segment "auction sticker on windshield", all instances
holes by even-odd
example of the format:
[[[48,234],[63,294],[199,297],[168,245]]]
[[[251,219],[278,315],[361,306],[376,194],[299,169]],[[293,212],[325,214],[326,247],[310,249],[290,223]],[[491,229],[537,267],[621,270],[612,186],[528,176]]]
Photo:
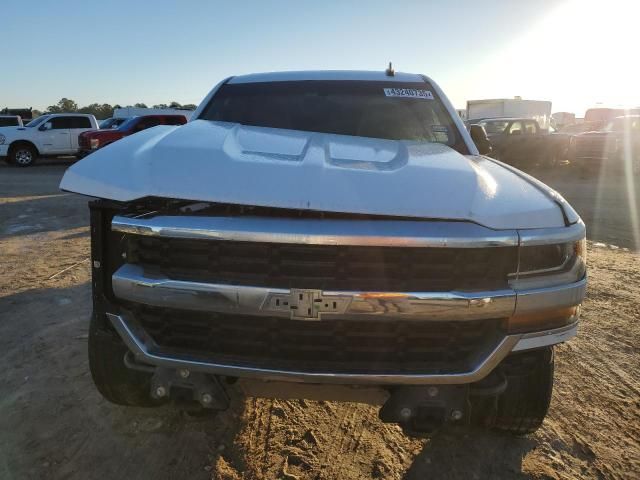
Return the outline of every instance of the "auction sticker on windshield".
[[[428,90],[411,89],[403,88],[384,88],[385,96],[390,97],[400,97],[409,98],[426,99],[433,100],[434,98],[432,92]]]

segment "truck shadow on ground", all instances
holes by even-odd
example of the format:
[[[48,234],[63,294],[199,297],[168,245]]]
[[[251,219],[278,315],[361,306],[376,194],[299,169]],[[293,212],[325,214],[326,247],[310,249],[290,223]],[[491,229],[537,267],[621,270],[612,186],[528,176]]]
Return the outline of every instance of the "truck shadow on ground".
[[[59,193],[54,196],[46,195],[34,198],[19,199],[11,196],[1,196],[5,198],[13,198],[8,203],[1,203],[0,220],[0,236],[20,236],[32,234],[65,230],[70,230],[88,225],[89,219],[89,212],[87,206],[87,199],[76,195]],[[65,214],[61,216],[60,211],[64,208]]]
[[[0,298],[0,348],[3,368],[0,374],[0,478],[45,478],[90,479],[95,478],[164,479],[187,478],[208,480],[212,463],[226,445],[230,445],[238,433],[244,402],[234,402],[232,408],[216,415],[198,417],[190,416],[170,405],[151,409],[124,407],[111,404],[102,398],[92,382],[87,358],[87,341],[91,303],[90,283],[86,282],[65,288],[36,288]],[[236,463],[242,467],[242,459],[235,459]]]
[[[539,445],[533,437],[517,437],[477,428],[457,428],[440,432],[427,440],[420,454],[416,457],[404,476],[404,480],[423,480],[427,478],[442,479],[475,479],[498,478],[523,479],[532,477],[522,471],[524,458]]]

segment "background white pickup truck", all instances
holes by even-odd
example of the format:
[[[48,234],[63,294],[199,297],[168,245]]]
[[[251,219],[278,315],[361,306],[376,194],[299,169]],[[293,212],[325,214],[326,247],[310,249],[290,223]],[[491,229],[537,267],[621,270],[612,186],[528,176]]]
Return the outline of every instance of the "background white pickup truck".
[[[79,149],[78,142],[78,135],[85,131],[99,128],[95,116],[86,114],[49,114],[36,118],[24,127],[0,127],[0,157],[4,157],[7,162],[20,166],[31,166],[38,157],[47,156],[76,155]]]

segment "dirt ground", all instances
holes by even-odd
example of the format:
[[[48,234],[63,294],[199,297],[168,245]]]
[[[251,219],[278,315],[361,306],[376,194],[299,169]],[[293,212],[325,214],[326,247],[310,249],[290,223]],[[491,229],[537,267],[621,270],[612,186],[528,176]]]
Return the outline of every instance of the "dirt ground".
[[[90,305],[88,215],[84,198],[59,192],[57,186],[66,165],[41,164],[27,170],[0,166],[0,393],[0,479],[255,479],[349,479],[353,478],[426,479],[542,478],[547,479],[640,478],[640,259],[633,231],[629,194],[624,179],[610,174],[601,179],[579,178],[566,168],[542,177],[566,196],[588,223],[590,283],[578,338],[557,348],[555,389],[549,416],[537,434],[519,438],[483,431],[466,429],[445,431],[427,440],[412,440],[403,436],[397,427],[380,423],[375,408],[361,405],[303,401],[276,401],[237,397],[231,410],[208,418],[193,419],[169,408],[148,410],[117,407],[103,400],[93,386],[88,369],[86,349]]]

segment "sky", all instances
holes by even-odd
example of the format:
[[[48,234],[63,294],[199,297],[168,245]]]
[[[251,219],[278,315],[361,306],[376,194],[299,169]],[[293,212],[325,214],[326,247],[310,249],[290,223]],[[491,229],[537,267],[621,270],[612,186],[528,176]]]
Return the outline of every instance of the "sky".
[[[66,96],[82,106],[93,102],[116,104],[199,103],[217,82],[229,76],[255,72],[318,69],[383,70],[390,60],[398,71],[427,74],[439,84],[457,108],[464,108],[468,99],[519,97],[553,101],[553,111],[570,111],[582,116],[585,109],[598,104],[632,106],[640,105],[637,25],[640,20],[640,0],[591,0],[349,1],[276,0],[272,1],[122,0],[2,1],[3,37],[0,72],[0,106],[46,108]]]

